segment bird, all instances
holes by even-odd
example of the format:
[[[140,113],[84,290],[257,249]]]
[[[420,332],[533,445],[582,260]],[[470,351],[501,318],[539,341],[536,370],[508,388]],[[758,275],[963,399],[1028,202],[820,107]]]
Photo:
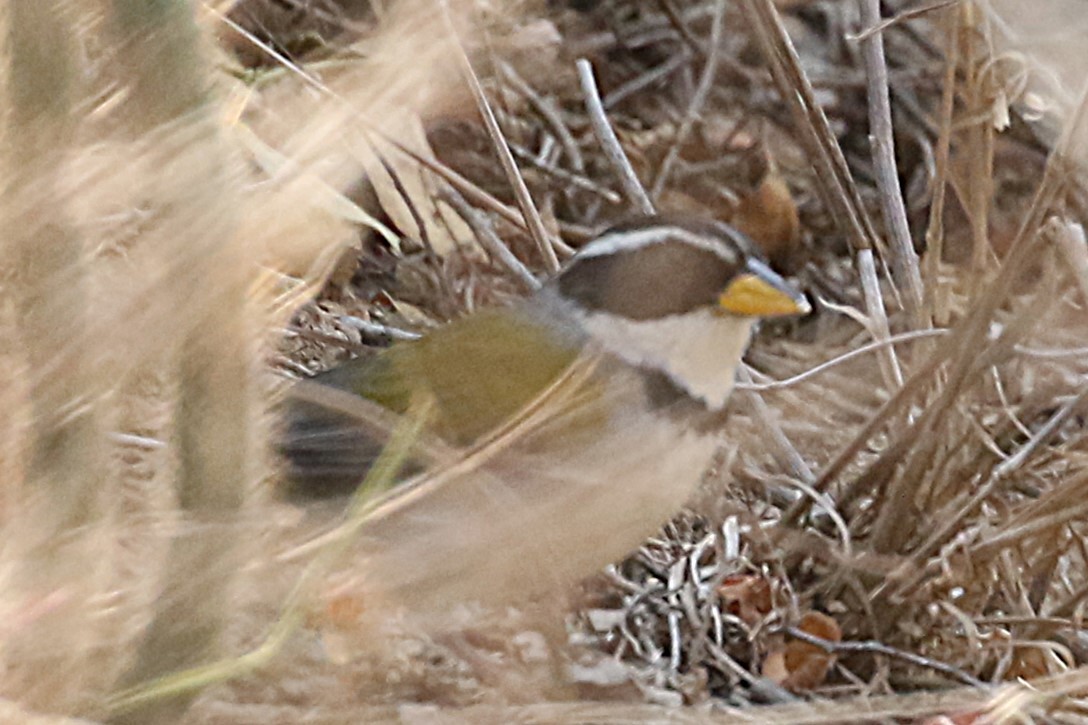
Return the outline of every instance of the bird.
[[[439,616],[456,601],[504,605],[566,589],[632,551],[680,511],[701,480],[714,455],[738,368],[758,319],[807,314],[806,297],[769,267],[756,245],[737,229],[718,221],[657,215],[635,218],[607,229],[580,248],[557,275],[528,297],[508,306],[479,310],[413,341],[398,342],[371,357],[355,359],[300,383],[297,395],[288,394],[279,451],[285,462],[284,494],[294,503],[343,496],[357,487],[385,443],[375,432],[389,427],[340,404],[346,396],[381,417],[399,420],[421,399],[428,402],[424,430],[399,483],[371,507],[352,547],[353,591],[378,611],[385,607],[422,616]]]

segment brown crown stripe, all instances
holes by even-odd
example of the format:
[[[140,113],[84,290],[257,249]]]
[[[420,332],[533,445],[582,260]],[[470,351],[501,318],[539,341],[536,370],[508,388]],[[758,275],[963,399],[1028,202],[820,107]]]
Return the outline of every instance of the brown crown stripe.
[[[579,304],[587,311],[605,312],[633,320],[648,320],[683,314],[715,304],[719,294],[742,269],[746,258],[759,256],[747,239],[726,225],[691,221],[648,224],[644,221],[611,229],[585,248],[559,277],[557,284],[562,296]],[[669,285],[661,285],[661,276],[670,277]],[[658,291],[651,296],[646,292],[652,289]]]

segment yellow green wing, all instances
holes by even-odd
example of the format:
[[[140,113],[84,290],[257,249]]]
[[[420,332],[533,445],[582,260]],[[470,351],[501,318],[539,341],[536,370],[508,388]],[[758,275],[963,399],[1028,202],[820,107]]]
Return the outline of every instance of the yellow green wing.
[[[577,356],[581,343],[580,337],[538,313],[515,308],[486,310],[433,331],[420,341],[399,343],[373,357],[355,360],[315,377],[314,381],[354,393],[402,414],[416,392],[424,393],[437,404],[431,431],[451,445],[464,446],[503,423],[547,387]],[[286,429],[279,448],[288,461],[288,484],[291,493],[305,497],[350,493],[363,477],[385,441],[375,441],[352,418],[308,402],[288,401]]]

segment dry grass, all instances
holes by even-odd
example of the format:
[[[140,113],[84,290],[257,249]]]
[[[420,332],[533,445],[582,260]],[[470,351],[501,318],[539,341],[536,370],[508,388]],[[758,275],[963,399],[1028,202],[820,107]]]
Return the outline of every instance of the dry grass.
[[[1084,196],[1074,162],[1086,137],[1078,109],[1064,138],[1047,150],[1019,117],[1009,59],[995,64],[986,16],[967,5],[937,4],[854,42],[853,4],[813,2],[628,2],[519,4],[500,13],[479,3],[454,4],[447,19],[426,2],[312,4],[311,27],[273,2],[208,3],[192,18],[185,3],[163,3],[160,17],[141,15],[142,3],[18,1],[5,7],[3,150],[4,358],[0,452],[4,476],[0,609],[6,613],[0,694],[17,710],[140,722],[186,715],[187,722],[310,722],[347,720],[542,721],[919,722],[946,713],[997,721],[1078,721],[1088,706],[1081,614],[1088,591],[1085,294]],[[343,567],[310,540],[326,520],[271,501],[270,408],[283,383],[269,368],[297,375],[523,293],[597,228],[646,207],[730,218],[753,234],[821,303],[807,321],[764,329],[752,350],[717,464],[693,505],[632,557],[553,600],[499,613],[464,606],[458,627],[377,638],[335,592]],[[835,623],[814,640],[813,611]]]

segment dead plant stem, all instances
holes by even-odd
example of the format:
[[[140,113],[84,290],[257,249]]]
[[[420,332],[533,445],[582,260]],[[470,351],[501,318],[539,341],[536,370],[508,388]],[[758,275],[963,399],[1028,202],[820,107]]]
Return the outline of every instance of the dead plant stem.
[[[896,162],[887,68],[882,33],[872,33],[861,41],[862,53],[865,61],[869,107],[870,140],[886,230],[890,241],[891,266],[896,283],[904,293],[903,299],[907,311],[917,328],[927,325],[922,316],[924,291],[917,255],[913,246]],[[875,25],[881,21],[879,0],[858,0],[862,22],[867,25]]]
[[[623,192],[630,204],[643,214],[654,214],[653,203],[638,179],[608,119],[601,101],[590,61],[581,58],[577,62],[577,68],[586,107],[589,114],[594,133],[621,185]]]
[[[457,55],[462,67],[462,74],[472,93],[495,151],[513,191],[525,225],[543,260],[546,271],[551,275],[559,271],[559,262],[535,203],[515,161],[477,76],[458,38],[447,9],[443,3],[442,9],[449,33],[454,40]]]
[[[702,107],[704,106],[714,82],[720,56],[726,4],[726,0],[717,0],[712,21],[709,48],[697,86],[674,138],[671,143],[651,185],[650,194],[651,199],[658,199],[668,181],[670,173],[683,145],[699,117]]]

